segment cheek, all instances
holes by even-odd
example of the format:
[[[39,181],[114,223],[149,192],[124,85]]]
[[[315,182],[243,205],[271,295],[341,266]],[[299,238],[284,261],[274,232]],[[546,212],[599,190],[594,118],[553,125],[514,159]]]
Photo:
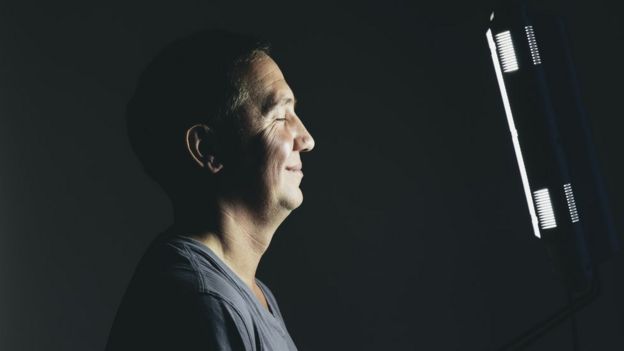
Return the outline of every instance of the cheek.
[[[279,179],[286,166],[286,162],[289,157],[293,147],[292,143],[288,137],[279,133],[273,133],[267,140],[266,146],[267,156],[266,160],[267,162],[267,170],[270,174],[271,178],[275,180]]]

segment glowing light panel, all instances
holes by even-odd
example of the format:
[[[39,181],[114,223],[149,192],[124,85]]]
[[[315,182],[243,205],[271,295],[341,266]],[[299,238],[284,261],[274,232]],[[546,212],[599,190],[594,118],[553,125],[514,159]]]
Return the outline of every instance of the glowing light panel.
[[[547,188],[545,188],[536,191],[533,193],[535,201],[540,224],[541,229],[551,229],[557,227],[556,221],[549,192]]]
[[[504,108],[506,115],[518,164],[524,191],[535,236],[540,238],[541,236],[538,224],[538,221],[530,190],[530,186],[526,169],[515,125],[511,108],[504,81],[500,63],[496,51],[497,50],[492,33],[491,29],[487,30],[486,34],[497,79],[503,102]]]
[[[576,223],[580,220],[577,209],[572,188],[570,183],[566,183],[568,184],[564,184],[564,190],[571,218],[572,223]]]
[[[534,32],[533,27],[534,26],[525,26],[525,29],[533,62],[534,65],[538,65],[541,64],[541,59]]]
[[[501,61],[502,66],[505,73],[513,72],[519,70],[516,54],[511,35],[510,31],[504,31],[496,35],[496,42]]]

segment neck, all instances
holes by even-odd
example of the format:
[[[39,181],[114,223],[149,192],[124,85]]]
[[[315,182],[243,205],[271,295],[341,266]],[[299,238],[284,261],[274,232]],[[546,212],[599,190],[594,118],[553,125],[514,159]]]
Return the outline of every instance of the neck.
[[[175,227],[177,232],[200,241],[212,251],[254,291],[256,287],[255,275],[260,261],[267,249],[277,228],[285,218],[287,214],[281,216],[267,215],[265,210],[264,215],[258,215],[245,206],[236,203],[223,200],[219,200],[209,207],[200,210],[196,208],[183,210],[178,207],[175,213]]]

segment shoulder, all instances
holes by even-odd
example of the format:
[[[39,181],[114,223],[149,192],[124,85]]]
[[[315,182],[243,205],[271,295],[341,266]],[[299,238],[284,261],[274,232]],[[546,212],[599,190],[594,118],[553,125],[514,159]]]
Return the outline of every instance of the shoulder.
[[[167,259],[170,263],[161,271],[156,279],[157,283],[169,295],[173,294],[182,299],[189,299],[188,303],[199,304],[203,311],[216,311],[217,307],[221,311],[227,311],[238,316],[249,329],[253,331],[253,320],[248,308],[248,304],[236,284],[232,282],[230,277],[215,264],[203,249],[183,240],[174,240],[166,243],[168,253],[176,257],[172,259]]]
[[[169,333],[176,336],[175,339],[182,340],[184,345],[183,349],[199,346],[209,350],[253,350],[254,330],[253,320],[247,309],[239,304],[235,295],[224,293],[223,289],[202,289],[198,287],[196,273],[185,269],[176,268],[163,272],[160,280],[161,290],[154,293],[160,299],[152,305],[160,315],[156,317]]]
[[[164,243],[168,258],[162,261],[168,262],[162,270],[160,278],[167,284],[173,285],[186,290],[195,292],[209,296],[218,297],[231,303],[236,306],[243,304],[241,293],[226,272],[214,261],[214,257],[203,247],[188,240],[184,240],[180,238],[174,238]]]
[[[240,295],[224,277],[210,267],[193,249],[179,243],[159,242],[151,245],[142,259],[121,303],[110,334],[107,350],[119,350],[148,349],[157,350],[192,349],[197,345],[205,349],[226,350],[254,350],[253,338],[254,328],[253,320]],[[228,348],[221,345],[233,345]]]

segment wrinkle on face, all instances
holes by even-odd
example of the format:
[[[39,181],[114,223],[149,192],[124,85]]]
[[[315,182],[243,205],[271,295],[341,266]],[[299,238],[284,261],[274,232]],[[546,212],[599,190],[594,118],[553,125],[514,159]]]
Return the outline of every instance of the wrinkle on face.
[[[278,66],[268,55],[253,62],[247,70],[250,90],[249,99],[244,105],[244,115],[242,120],[245,131],[244,156],[247,160],[247,172],[254,174],[253,192],[257,193],[257,202],[263,207],[280,206],[295,209],[302,201],[302,195],[299,186],[300,181],[299,176],[286,169],[287,165],[295,165],[301,162],[298,152],[294,150],[296,136],[302,131],[307,133],[300,120],[294,111],[295,97]]]

